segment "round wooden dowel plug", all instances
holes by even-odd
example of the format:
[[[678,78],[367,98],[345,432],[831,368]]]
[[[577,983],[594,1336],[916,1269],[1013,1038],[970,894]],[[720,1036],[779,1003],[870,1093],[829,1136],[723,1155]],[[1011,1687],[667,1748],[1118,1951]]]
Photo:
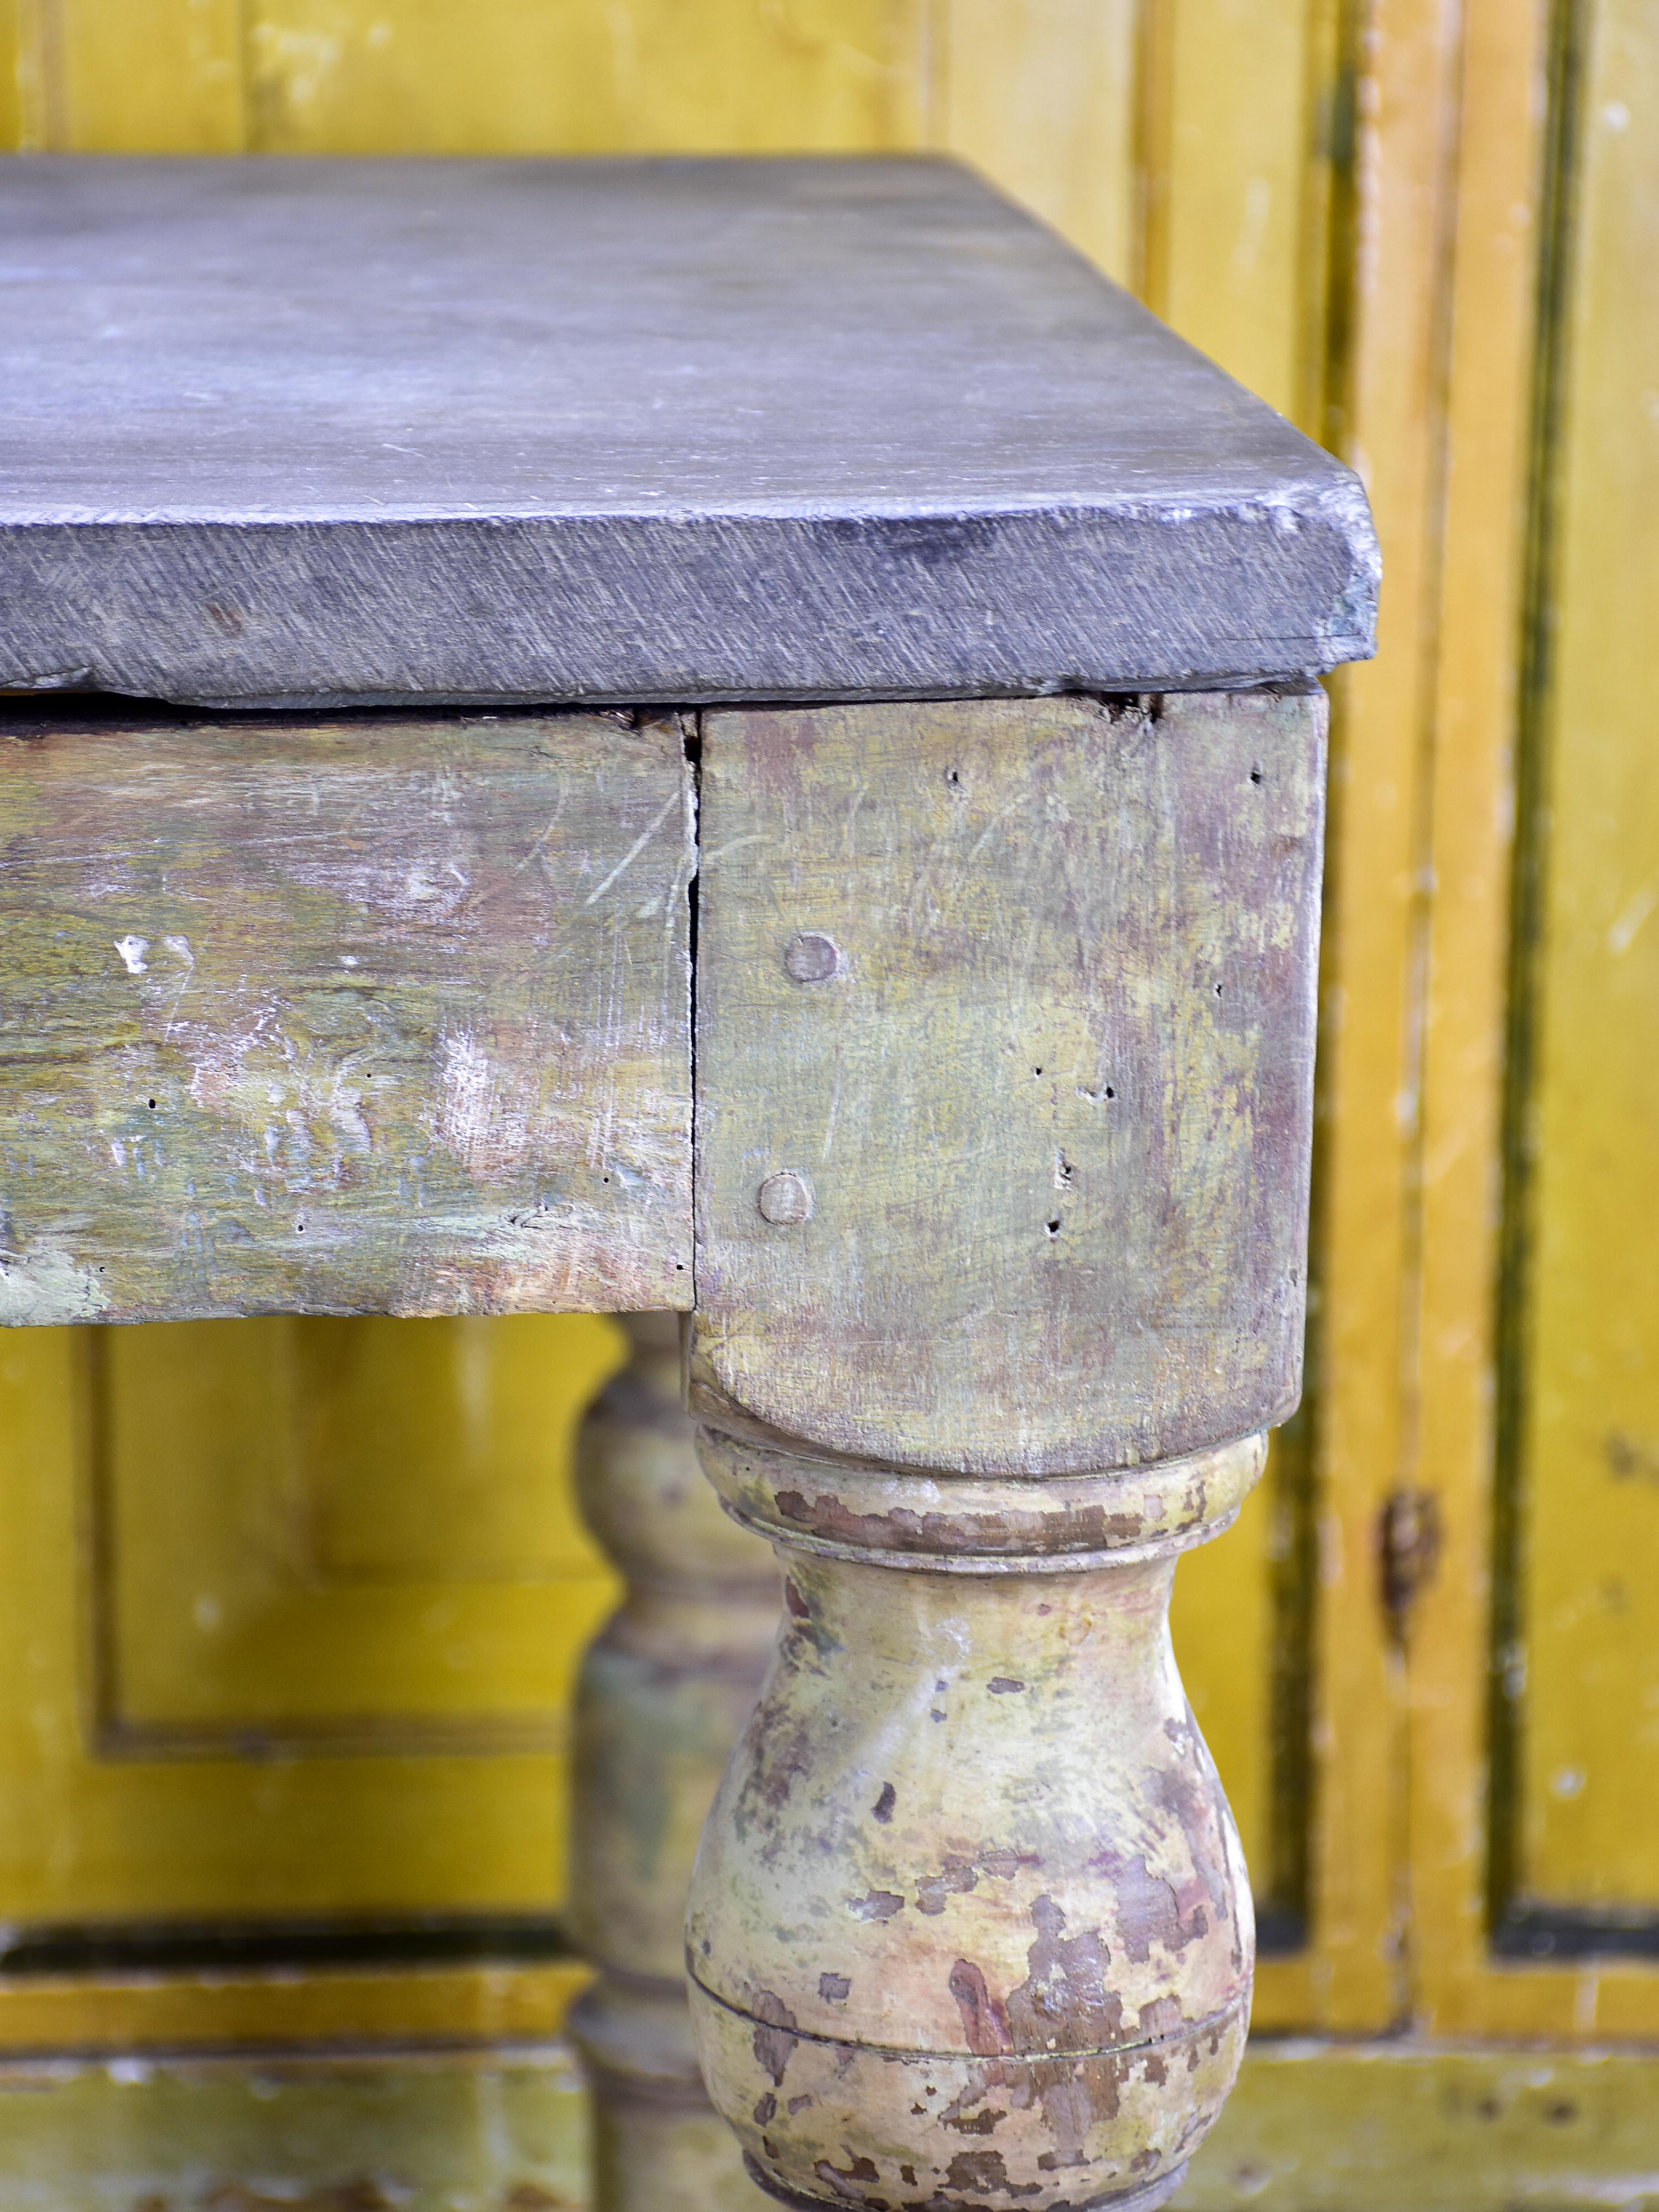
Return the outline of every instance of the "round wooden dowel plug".
[[[570,2025],[594,2087],[595,2212],[758,2212],[763,2201],[744,2171],[738,2145],[708,2105],[686,2010],[683,1937],[685,1893],[699,1831],[729,1753],[753,1704],[774,1639],[779,1604],[777,1570],[764,1544],[724,1515],[697,1468],[691,1425],[680,1408],[678,1322],[668,1314],[629,1317],[634,1357],[590,1409],[577,1441],[577,1487],[586,1519],[628,1580],[624,1601],[585,1656],[576,1698],[570,1919],[578,1942],[600,1973],[574,2010]]]
[[[693,2019],[710,2096],[739,2136],[754,2176],[785,2203],[881,2212],[1147,2212],[1170,2195],[1232,2084],[1247,2027],[1255,1932],[1237,1835],[1174,1666],[1166,1616],[1176,1557],[1227,1526],[1263,1463],[1261,1437],[1130,1472],[1035,1480],[924,1475],[806,1460],[702,1431],[702,1462],[729,1509],[775,1540],[786,1569],[779,1651],[707,1826],[692,1885],[687,1933]]]

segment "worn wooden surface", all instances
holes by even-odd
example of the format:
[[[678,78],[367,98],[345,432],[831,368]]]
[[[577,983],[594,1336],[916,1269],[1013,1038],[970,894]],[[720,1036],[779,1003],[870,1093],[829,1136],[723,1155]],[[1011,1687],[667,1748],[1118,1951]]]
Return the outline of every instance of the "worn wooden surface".
[[[559,2041],[571,2003],[588,1981],[586,1967],[569,1957],[539,1960],[477,1959],[444,1963],[420,1960],[388,1965],[302,1965],[291,1959],[279,1966],[227,1962],[201,1968],[135,1970],[101,1959],[58,1974],[11,1974],[0,1978],[0,2069],[50,2054],[78,2054],[120,2079],[142,2080],[152,2057],[191,2048],[240,2057],[257,2078],[259,2056],[276,2044],[293,2050],[526,2045]],[[321,1825],[289,1838],[289,1846],[325,1861],[338,1832]],[[132,2063],[125,2075],[118,2062],[125,2054]]]
[[[1325,325],[1323,434],[1365,459],[1389,579],[1386,650],[1361,681],[1333,686],[1313,1267],[1319,1300],[1309,1349],[1318,1525],[1310,1666],[1316,1670],[1313,1952],[1278,2021],[1347,2033],[1382,2032],[1402,2019],[1407,1998],[1400,1930],[1403,1681],[1377,1599],[1377,1516],[1413,1453],[1407,1378],[1415,1353],[1409,1211],[1419,1080],[1413,963],[1423,888],[1419,770],[1429,744],[1422,717],[1442,626],[1428,568],[1437,550],[1442,374],[1436,341],[1448,322],[1444,149],[1455,143],[1455,61],[1460,24],[1433,0],[1381,0],[1370,36],[1350,9],[1330,9],[1334,76],[1322,96],[1333,128],[1332,249],[1346,268],[1340,329]]]
[[[0,2138],[0,2212],[199,2212],[204,2194],[220,2212],[453,2212],[458,2197],[488,2212],[586,2212],[586,2130],[582,2094],[567,2051],[543,2031],[509,2052],[456,2049],[303,2056],[164,2056],[144,2064],[111,2065],[102,2055],[24,2059],[0,2067],[7,2124]],[[1222,2120],[1197,2153],[1177,2203],[1182,2212],[1577,2212],[1589,2201],[1651,2212],[1659,2205],[1659,2061],[1649,2049],[1560,2051],[1299,2040],[1251,2044]]]
[[[687,1920],[694,2019],[710,2091],[765,2183],[793,2204],[1074,2209],[1108,2200],[1144,2212],[1166,2201],[1227,2094],[1245,2032],[1255,1935],[1237,1836],[1176,1675],[1166,1620],[1174,1557],[1224,1528],[1262,1465],[1259,1433],[1295,1404],[1304,1287],[1322,733],[1321,702],[1293,691],[1251,696],[830,709],[705,717],[698,1018],[698,1290],[688,1369],[706,1468],[729,1508],[778,1543],[787,1572],[780,1655],[704,1831]]]
[[[744,700],[1205,687],[1308,674],[1371,650],[1377,573],[1365,500],[1354,477],[962,167],[943,161],[248,162],[215,174],[196,162],[73,161],[0,167],[0,245],[11,271],[3,368],[14,402],[0,434],[0,685],[51,691],[79,686],[226,706]],[[118,310],[124,343],[99,339]]]
[[[694,2015],[708,2087],[762,2174],[792,2203],[1066,2212],[1108,2201],[1139,2210],[1164,2202],[1229,2089],[1244,2039],[1255,1936],[1242,1854],[1213,1767],[1186,1705],[1168,1640],[1167,1608],[1175,1555],[1223,1527],[1262,1462],[1257,1437],[1185,1465],[1121,1474],[1109,1504],[1091,1480],[1025,1481],[1019,1504],[983,1496],[993,1486],[788,1459],[706,1431],[703,1462],[724,1499],[778,1542],[787,1574],[779,1654],[704,1832],[686,1928]]]
[[[599,1975],[571,2020],[595,2092],[594,2212],[759,2212],[760,2196],[743,2168],[737,2142],[710,2107],[697,2066],[684,1988],[684,1899],[702,1826],[728,1755],[753,1706],[775,1639],[779,1605],[778,1572],[765,1542],[723,1514],[698,1465],[691,1425],[680,1407],[680,1332],[672,1315],[630,1317],[631,1359],[591,1408],[580,1436],[576,1474],[585,1515],[628,1581],[625,1600],[586,1653],[576,1698],[569,1927]]]
[[[1302,1328],[1319,858],[1322,700],[1297,692],[1113,703],[1073,698],[706,716],[699,972],[698,1301],[690,1364],[692,1407],[711,1420],[892,1462],[1012,1474],[1110,1468],[1199,1449],[1285,1418],[1297,1398]],[[822,980],[796,980],[807,939],[830,943]]]
[[[410,1313],[678,1306],[690,1303],[687,884],[694,861],[690,788],[678,724],[574,716],[324,724],[191,722],[134,714],[130,720],[17,723],[0,734],[0,914],[8,953],[0,993],[0,1188],[6,1214],[0,1310],[9,1322],[131,1321],[289,1309]]]
[[[1575,2212],[1591,2205],[1653,2212],[1659,2207],[1659,2057],[1650,2045],[1570,2051],[1513,2045],[1458,2046],[1405,2038],[1370,2043],[1289,2039],[1252,2043],[1237,2089],[1179,2198],[1180,2212]]]
[[[483,2212],[580,2212],[586,2204],[587,2124],[579,2073],[568,2046],[544,2034],[509,2051],[459,2048],[262,2054],[259,2062],[216,2053],[176,2054],[155,2065],[70,2057],[0,2067],[7,2121],[0,2137],[0,2212],[452,2212],[463,2204]]]

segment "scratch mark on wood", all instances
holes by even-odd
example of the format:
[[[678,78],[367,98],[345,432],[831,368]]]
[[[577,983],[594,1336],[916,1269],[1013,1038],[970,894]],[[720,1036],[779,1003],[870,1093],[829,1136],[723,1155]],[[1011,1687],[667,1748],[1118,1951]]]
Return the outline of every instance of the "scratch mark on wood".
[[[1161,1461],[1284,1419],[1299,1388],[1321,830],[1322,697],[1297,690],[1133,702],[1066,698],[709,713],[704,720],[702,805],[714,851],[763,844],[767,865],[705,871],[700,905],[699,1085],[712,1103],[698,1148],[699,1298],[690,1366],[694,1407],[716,1425],[897,1464],[1038,1474]],[[813,1212],[783,1237],[757,1212],[753,1194],[769,1172],[812,1159]],[[832,989],[801,989],[781,956],[803,928],[831,937],[844,959]]]
[[[583,902],[585,907],[594,905],[616,882],[643,850],[679,802],[679,793],[671,794],[657,815],[635,840],[633,844]]]

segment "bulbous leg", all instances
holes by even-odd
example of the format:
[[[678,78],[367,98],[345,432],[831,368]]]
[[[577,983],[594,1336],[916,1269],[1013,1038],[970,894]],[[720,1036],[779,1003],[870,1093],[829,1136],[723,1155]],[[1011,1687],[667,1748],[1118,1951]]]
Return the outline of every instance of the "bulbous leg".
[[[1237,1836],[1174,1667],[1166,1615],[1176,1555],[1224,1528],[1261,1468],[1262,1438],[1129,1472],[1036,1480],[934,1476],[810,1461],[703,1431],[702,1462],[726,1504],[776,1543],[787,1572],[780,1648],[706,1830],[692,1886],[687,1937],[694,2024],[711,2097],[738,2132],[755,2177],[784,2203],[889,2212],[1139,2212],[1165,2202],[1232,2084],[1246,2031],[1255,1941]]]
[[[764,1544],[725,1516],[698,1469],[690,1424],[680,1408],[678,1322],[666,1314],[629,1317],[634,1358],[590,1409],[579,1438],[576,1474],[584,1516],[629,1583],[623,1603],[586,1655],[576,1697],[571,1926],[600,1975],[574,2010],[571,2026],[595,2088],[595,2212],[755,2212],[762,2201],[744,2169],[738,2145],[707,2102],[686,2011],[683,1928],[685,1893],[700,1828],[731,1748],[752,1707],[774,1640],[779,1604],[776,1568]]]

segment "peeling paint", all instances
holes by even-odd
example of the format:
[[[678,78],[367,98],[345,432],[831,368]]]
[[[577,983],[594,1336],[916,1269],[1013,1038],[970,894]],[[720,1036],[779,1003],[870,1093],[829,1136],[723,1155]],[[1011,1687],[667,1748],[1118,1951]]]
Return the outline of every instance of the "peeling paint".
[[[799,2204],[1031,2212],[1163,2201],[1220,2106],[1243,2050],[1254,1945],[1238,1838],[1170,1660],[1166,1612],[1174,1557],[1226,1519],[1261,1461],[1255,1439],[1207,1468],[1148,1468],[1120,1483],[1121,1547],[1103,1558],[1068,1549],[1080,1525],[1065,1480],[1024,1484],[1025,1542],[1054,1547],[1012,1556],[807,1550],[780,1506],[797,1496],[868,1500],[878,1478],[895,1518],[951,1480],[797,1459],[706,1431],[700,1449],[718,1491],[776,1542],[787,1563],[788,1605],[773,1669],[705,1830],[687,1923],[693,2015],[709,2090],[767,2184]],[[1216,1517],[1194,1529],[1188,1513],[1136,1516],[1135,1501],[1176,1498],[1208,1500]]]
[[[65,726],[28,741],[0,736],[0,921],[8,944],[0,1023],[17,1042],[0,1069],[0,1170],[21,1245],[52,1244],[74,1274],[12,1285],[3,1310],[14,1319],[174,1319],[258,1310],[433,1312],[685,1307],[692,1297],[689,914],[684,893],[696,862],[686,765],[678,726],[638,730],[576,713],[347,724],[242,717],[230,730],[134,708],[131,720]],[[523,868],[526,819],[559,826],[549,867]]]
[[[690,1363],[692,1410],[717,1426],[834,1457],[982,1476],[1044,1477],[1159,1464],[1283,1419],[1295,1403],[1301,1355],[1321,842],[1323,700],[1309,690],[1109,702],[1078,697],[709,712],[703,723],[702,798],[710,844],[763,840],[768,866],[714,871],[699,908],[698,1075],[720,1109],[704,1121],[698,1168],[701,1284]],[[755,1216],[756,1166],[815,1161],[813,1216],[781,1237]],[[846,963],[829,994],[791,980],[783,954],[804,927],[831,934]],[[825,1540],[863,1541],[856,1525],[833,1533],[805,1485],[802,1510]]]
[[[0,1326],[27,1325],[51,1326],[99,1321],[106,1316],[111,1304],[100,1272],[95,1266],[78,1263],[64,1253],[37,1244],[23,1254],[0,1256]]]

